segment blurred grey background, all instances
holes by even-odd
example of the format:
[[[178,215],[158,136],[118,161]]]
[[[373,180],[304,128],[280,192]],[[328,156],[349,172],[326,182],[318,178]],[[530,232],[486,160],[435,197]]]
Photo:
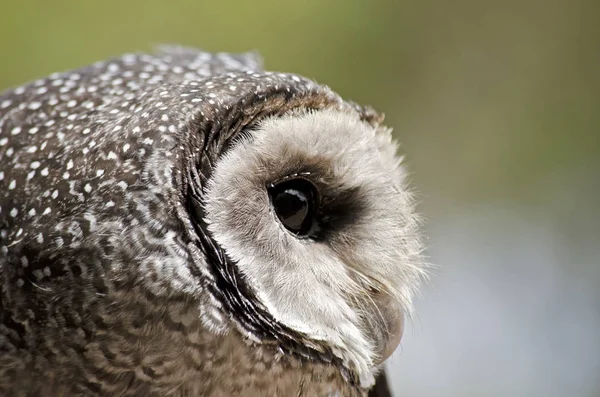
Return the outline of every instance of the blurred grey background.
[[[259,50],[268,69],[300,73],[330,86],[344,96],[384,111],[405,154],[427,223],[428,260],[435,265],[399,351],[389,361],[395,392],[401,396],[600,396],[600,108],[600,4],[599,0],[393,1],[316,0],[285,2],[270,0],[205,2],[201,1],[2,1],[0,8],[0,90],[58,71],[70,69],[125,52],[150,50],[155,44],[176,43],[217,51]]]

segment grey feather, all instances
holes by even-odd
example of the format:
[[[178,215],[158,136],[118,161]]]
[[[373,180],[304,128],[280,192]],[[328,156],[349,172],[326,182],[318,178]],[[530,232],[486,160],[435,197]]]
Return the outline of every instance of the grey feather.
[[[403,315],[410,314],[412,297],[423,274],[417,216],[390,133],[375,110],[345,101],[328,88],[296,75],[263,71],[257,54],[211,54],[181,47],[166,47],[156,55],[127,55],[70,72],[58,73],[1,94],[0,103],[0,395],[22,396],[101,395],[142,396],[327,396],[365,396],[392,339],[399,337]],[[302,239],[285,229],[275,216],[265,188],[276,181],[301,175],[316,185],[323,196],[323,220],[319,239]]]

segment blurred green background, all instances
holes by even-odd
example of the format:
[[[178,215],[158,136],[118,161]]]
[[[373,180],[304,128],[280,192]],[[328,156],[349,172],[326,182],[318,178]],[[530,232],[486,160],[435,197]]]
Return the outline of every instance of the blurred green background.
[[[417,319],[390,365],[396,394],[415,396],[539,396],[600,396],[600,153],[600,4],[599,0],[413,1],[218,1],[3,1],[0,7],[0,90],[52,73],[77,67],[126,52],[147,51],[157,44],[174,43],[216,51],[259,50],[268,69],[302,74],[328,85],[348,99],[372,105],[386,114],[387,124],[394,128],[420,199],[427,226],[430,261],[438,267],[417,305]]]

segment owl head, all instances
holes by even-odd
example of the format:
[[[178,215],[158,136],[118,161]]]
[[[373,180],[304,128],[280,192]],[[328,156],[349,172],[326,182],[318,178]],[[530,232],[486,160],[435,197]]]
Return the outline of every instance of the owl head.
[[[327,87],[296,75],[263,71],[254,55],[213,54],[177,48],[156,55],[129,55],[64,74],[57,74],[3,94],[0,148],[0,178],[7,188],[0,190],[0,242],[1,322],[6,338],[22,338],[32,345],[14,341],[14,353],[1,358],[24,364],[20,373],[36,378],[36,388],[46,391],[48,378],[59,379],[65,388],[94,385],[93,390],[125,390],[140,396],[148,386],[160,396],[182,388],[184,394],[224,395],[247,386],[281,395],[282,390],[303,390],[305,373],[311,373],[315,394],[352,390],[363,396],[373,379],[374,372],[399,344],[405,317],[411,314],[411,300],[423,273],[417,216],[391,133],[374,110],[345,101]],[[0,392],[4,385],[20,390],[30,380],[0,367]],[[288,377],[275,384],[270,379],[276,365]],[[228,375],[241,369],[243,380],[232,386]],[[20,348],[40,359],[29,364]],[[26,369],[39,366],[42,377]]]
[[[219,253],[212,256],[212,260],[218,262],[224,289],[233,291],[237,315],[234,320],[250,338],[259,342],[274,339],[280,348],[304,355],[325,357],[335,360],[357,381],[367,384],[372,381],[372,371],[396,349],[402,335],[404,318],[411,313],[411,300],[422,274],[417,217],[414,212],[412,198],[406,184],[406,176],[389,129],[380,125],[376,117],[352,106],[328,106],[317,109],[297,107],[255,120],[229,140],[215,160],[199,201],[197,212],[206,244]]]

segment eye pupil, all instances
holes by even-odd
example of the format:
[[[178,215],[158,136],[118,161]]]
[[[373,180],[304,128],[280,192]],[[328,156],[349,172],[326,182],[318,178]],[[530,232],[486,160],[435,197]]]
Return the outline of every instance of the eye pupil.
[[[302,228],[302,224],[307,215],[309,208],[308,200],[304,193],[295,189],[288,189],[278,194],[274,199],[274,205],[277,210],[277,213],[281,220],[291,229],[297,230]]]
[[[315,186],[311,183],[303,179],[292,179],[275,185],[269,189],[269,193],[274,211],[282,224],[290,231],[300,236],[306,236],[314,229],[316,206],[315,200],[317,196]]]

